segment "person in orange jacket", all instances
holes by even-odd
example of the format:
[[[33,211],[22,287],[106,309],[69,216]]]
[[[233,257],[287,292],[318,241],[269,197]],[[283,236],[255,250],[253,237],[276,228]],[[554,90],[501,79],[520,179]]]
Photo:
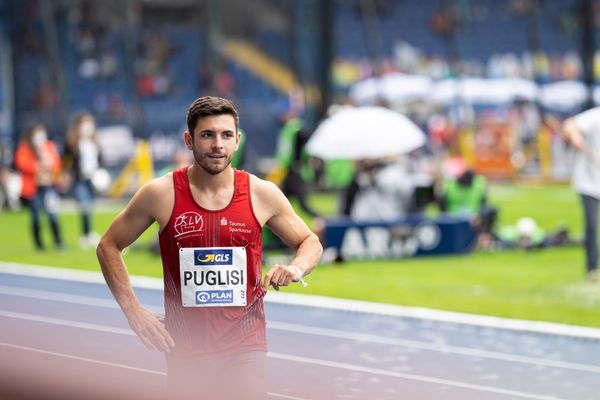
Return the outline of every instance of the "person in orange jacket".
[[[21,197],[31,213],[31,227],[36,249],[41,250],[45,248],[41,235],[40,222],[40,216],[42,211],[46,213],[51,227],[55,246],[60,249],[63,245],[60,226],[58,218],[59,197],[54,187],[61,172],[61,159],[53,142],[48,139],[45,127],[41,124],[35,124],[28,129],[23,139],[18,145],[15,155],[15,165],[21,174],[22,182]]]

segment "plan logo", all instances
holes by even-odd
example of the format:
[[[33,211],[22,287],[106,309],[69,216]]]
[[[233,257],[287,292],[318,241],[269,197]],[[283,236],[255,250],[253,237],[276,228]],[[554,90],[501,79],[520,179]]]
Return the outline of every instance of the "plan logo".
[[[196,304],[220,304],[233,303],[233,290],[216,290],[212,291],[196,291]]]
[[[186,212],[176,217],[174,224],[174,228],[177,233],[174,237],[178,237],[187,234],[202,231],[203,227],[203,219],[201,215],[195,212]]]
[[[232,249],[203,249],[201,250],[194,250],[194,265],[198,265],[202,266],[209,265],[232,265]]]

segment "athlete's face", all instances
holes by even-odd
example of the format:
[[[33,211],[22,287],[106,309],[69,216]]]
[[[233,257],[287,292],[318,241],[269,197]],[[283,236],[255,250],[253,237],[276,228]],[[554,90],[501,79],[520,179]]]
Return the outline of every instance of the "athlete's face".
[[[217,175],[228,167],[238,146],[240,137],[236,129],[234,117],[228,114],[209,116],[198,119],[194,132],[186,132],[184,136],[188,149],[192,150],[195,161],[203,170],[213,175]]]

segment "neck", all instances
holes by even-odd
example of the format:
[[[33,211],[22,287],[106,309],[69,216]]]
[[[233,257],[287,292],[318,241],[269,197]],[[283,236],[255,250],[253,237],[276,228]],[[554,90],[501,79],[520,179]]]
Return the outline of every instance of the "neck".
[[[214,175],[207,172],[195,162],[188,171],[190,182],[199,189],[202,190],[216,191],[225,188],[233,187],[234,183],[234,170],[230,165],[224,170],[221,173]]]

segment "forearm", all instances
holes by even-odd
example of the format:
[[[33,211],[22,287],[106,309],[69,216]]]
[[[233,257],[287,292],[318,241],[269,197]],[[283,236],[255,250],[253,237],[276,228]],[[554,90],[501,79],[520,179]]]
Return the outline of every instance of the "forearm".
[[[105,279],[113,295],[120,306],[124,313],[128,316],[136,310],[142,307],[135,294],[128,275],[127,268],[119,250],[116,246],[103,240],[97,247],[97,256]]]
[[[307,238],[303,240],[297,248],[295,257],[289,264],[295,266],[302,272],[302,276],[306,276],[315,268],[321,257],[323,250],[322,246],[317,236],[311,233]]]
[[[573,118],[569,118],[564,122],[562,131],[565,139],[578,150],[582,150],[583,146],[583,138],[582,134]]]

